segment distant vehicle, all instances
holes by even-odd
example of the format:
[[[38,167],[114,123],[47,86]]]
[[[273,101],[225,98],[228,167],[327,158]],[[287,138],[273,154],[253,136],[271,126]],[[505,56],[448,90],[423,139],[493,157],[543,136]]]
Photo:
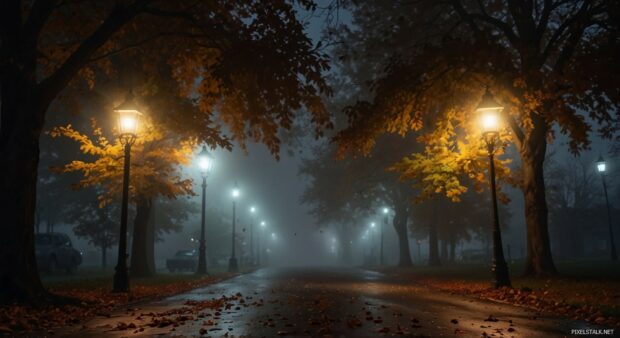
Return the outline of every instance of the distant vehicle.
[[[485,250],[475,249],[466,249],[461,252],[461,260],[466,263],[483,263],[488,261],[489,257],[488,258],[487,253]]]
[[[182,271],[184,270],[189,271],[195,271],[197,267],[198,256],[196,250],[180,250],[171,258],[166,260],[166,265],[167,269],[171,272]]]
[[[73,248],[71,241],[68,235],[61,233],[45,233],[35,235],[35,251],[38,267],[43,270],[53,273],[64,269],[67,273],[73,273],[82,262],[81,252]]]

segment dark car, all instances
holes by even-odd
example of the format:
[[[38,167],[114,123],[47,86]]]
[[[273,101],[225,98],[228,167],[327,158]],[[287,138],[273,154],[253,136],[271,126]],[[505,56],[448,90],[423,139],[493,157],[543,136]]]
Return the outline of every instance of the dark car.
[[[53,273],[63,269],[68,273],[73,273],[82,262],[81,253],[73,247],[69,236],[63,233],[47,233],[43,234],[35,234],[35,250],[38,267],[43,270]]]
[[[184,270],[189,271],[195,271],[197,266],[197,262],[198,256],[196,250],[180,250],[171,258],[166,260],[166,265],[167,269],[171,272],[182,271]]]

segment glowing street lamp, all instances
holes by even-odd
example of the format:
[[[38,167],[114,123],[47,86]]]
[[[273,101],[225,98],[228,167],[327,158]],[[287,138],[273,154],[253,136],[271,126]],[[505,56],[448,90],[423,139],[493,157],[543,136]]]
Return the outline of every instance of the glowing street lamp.
[[[134,143],[137,137],[138,126],[141,113],[138,109],[134,101],[133,95],[130,91],[126,97],[124,102],[112,110],[118,114],[118,121],[119,139],[124,148],[124,164],[123,181],[122,200],[121,219],[120,234],[118,250],[118,258],[113,279],[113,292],[129,292],[129,280],[127,268],[127,224],[130,164],[130,155],[131,147]]]
[[[371,222],[370,225],[371,234],[369,236],[370,240],[370,244],[369,244],[371,252],[371,257],[372,261],[374,261],[375,255],[375,243],[376,239],[375,230],[376,224],[375,222]]]
[[[611,216],[610,205],[608,197],[606,182],[605,178],[606,174],[607,167],[604,159],[601,155],[596,164],[597,166],[597,170],[601,176],[603,187],[606,203],[607,212],[610,243],[610,251],[612,261],[617,261],[618,259],[615,244]]]
[[[384,213],[384,221],[381,227],[380,232],[380,265],[383,266],[384,264],[384,229],[388,224],[389,210],[386,206],[382,210],[383,215]]]
[[[199,249],[198,266],[196,272],[197,275],[204,275],[208,274],[207,268],[206,257],[205,221],[206,186],[207,188],[206,180],[212,169],[214,161],[212,155],[208,151],[204,144],[201,151],[198,155],[198,163],[202,178],[202,200],[201,223],[201,234],[199,243]]]
[[[232,228],[232,249],[231,256],[229,260],[229,272],[238,272],[238,265],[237,260],[235,255],[235,251],[236,223],[236,201],[240,195],[240,192],[237,186],[237,184],[235,181],[235,186],[231,192],[232,200],[233,211]]]
[[[483,138],[486,144],[490,163],[489,167],[490,183],[492,196],[493,214],[493,257],[492,270],[494,273],[494,286],[497,288],[504,286],[511,286],[508,270],[503,251],[497,204],[495,175],[494,156],[496,145],[499,141],[499,134],[501,126],[500,116],[503,106],[496,102],[488,88],[476,110],[479,115],[481,122]]]
[[[251,265],[255,265],[254,253],[253,242],[254,244],[253,232],[254,218],[257,210],[255,206],[251,206],[249,210],[251,215],[250,222],[250,257]]]

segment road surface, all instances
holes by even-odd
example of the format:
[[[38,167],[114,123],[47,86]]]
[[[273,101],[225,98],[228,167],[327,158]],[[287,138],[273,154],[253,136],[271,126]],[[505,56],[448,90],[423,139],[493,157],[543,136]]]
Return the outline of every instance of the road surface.
[[[349,268],[267,268],[243,275],[203,288],[161,300],[132,306],[106,317],[95,318],[84,325],[57,332],[59,336],[86,337],[180,336],[185,337],[269,337],[288,336],[325,337],[434,336],[480,337],[485,335],[497,337],[568,337],[570,329],[589,328],[585,322],[576,322],[566,319],[540,316],[526,309],[439,292],[373,271]]]

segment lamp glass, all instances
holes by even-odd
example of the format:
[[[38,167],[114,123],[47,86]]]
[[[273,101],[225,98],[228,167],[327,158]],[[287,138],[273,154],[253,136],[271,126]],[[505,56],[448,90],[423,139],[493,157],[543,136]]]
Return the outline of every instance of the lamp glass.
[[[121,135],[136,135],[138,128],[138,121],[140,112],[136,110],[116,110],[117,113],[119,113],[119,130]]]
[[[383,213],[386,214],[389,212],[389,209],[386,207],[383,208]]]
[[[481,111],[481,123],[483,134],[491,133],[495,134],[499,132],[500,127],[499,114],[499,109],[488,109]]]
[[[236,198],[240,196],[240,192],[239,189],[236,188],[232,190],[232,194],[231,192],[233,198]]]
[[[606,163],[604,162],[598,162],[597,164],[597,168],[598,172],[603,173],[606,171]]]
[[[198,164],[200,168],[203,175],[209,174],[212,169],[214,162],[212,155],[208,152],[205,146],[203,146],[202,150],[199,155],[199,159]]]

